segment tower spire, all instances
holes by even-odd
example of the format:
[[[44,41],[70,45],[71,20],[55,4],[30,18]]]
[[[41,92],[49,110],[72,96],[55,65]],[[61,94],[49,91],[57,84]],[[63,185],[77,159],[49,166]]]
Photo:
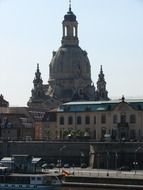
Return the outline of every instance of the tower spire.
[[[100,72],[98,76],[97,86],[96,95],[96,99],[99,100],[109,100],[108,95],[108,93],[106,89],[106,82],[104,78],[104,72],[103,74],[102,64],[100,67]]]
[[[69,12],[71,12],[71,0],[69,0]]]
[[[39,63],[37,63],[37,70],[39,70]]]
[[[103,75],[102,64],[100,67],[100,73],[102,73]]]
[[[104,75],[102,67],[102,64],[100,67],[100,72],[98,76],[99,76],[99,77],[98,81],[104,81]],[[106,83],[106,82],[105,81],[105,83]]]
[[[39,63],[37,63],[37,70],[35,74],[35,79],[39,81],[43,81],[41,79],[41,74],[39,68]]]

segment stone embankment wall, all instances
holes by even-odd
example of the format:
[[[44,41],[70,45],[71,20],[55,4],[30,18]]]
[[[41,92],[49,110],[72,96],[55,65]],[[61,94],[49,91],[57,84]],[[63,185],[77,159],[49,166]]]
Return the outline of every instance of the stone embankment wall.
[[[56,161],[60,159],[61,160],[65,163],[70,162],[68,163],[81,164],[79,163],[84,162],[88,163],[89,159],[89,154],[90,148],[89,143],[75,142],[68,142],[42,141],[31,141],[27,142],[23,141],[11,141],[7,142],[0,142],[0,158],[10,156],[14,154],[22,154],[31,155],[35,157],[41,157],[49,162],[53,162],[56,163]]]
[[[87,163],[90,167],[95,168],[102,168],[117,169],[123,165],[127,165],[133,168],[133,164],[135,161],[138,162],[138,167],[143,170],[143,164],[142,160],[143,152],[143,143],[141,142],[90,142],[56,141],[2,141],[0,143],[0,158],[10,156],[14,154],[23,154],[30,155],[36,157],[41,157],[46,160],[50,163],[57,163],[57,160],[62,160],[63,163],[75,164],[75,166],[79,166],[82,163]]]

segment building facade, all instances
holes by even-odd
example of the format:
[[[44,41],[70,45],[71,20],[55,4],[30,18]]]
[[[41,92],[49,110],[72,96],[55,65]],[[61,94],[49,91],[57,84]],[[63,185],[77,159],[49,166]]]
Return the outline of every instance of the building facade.
[[[52,134],[52,138],[65,139],[65,140],[72,139],[83,140],[102,141],[142,141],[143,135],[143,100],[127,100],[125,101],[124,97],[120,100],[115,100],[96,102],[71,102],[61,105],[57,111],[57,116],[55,122],[55,135]],[[49,129],[52,127],[49,120]]]
[[[24,141],[34,140],[35,136],[35,129],[34,124],[35,124],[33,119],[30,115],[27,108],[21,107],[7,107],[7,109],[3,109],[6,107],[1,107],[0,114],[0,140],[8,141],[9,140],[24,140]]]

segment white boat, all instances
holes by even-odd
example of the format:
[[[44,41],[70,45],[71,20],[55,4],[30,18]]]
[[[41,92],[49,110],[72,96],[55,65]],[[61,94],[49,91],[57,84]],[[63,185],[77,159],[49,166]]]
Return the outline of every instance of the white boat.
[[[59,176],[47,174],[31,174],[13,173],[0,173],[0,190],[33,190],[37,189],[38,190],[56,190],[60,188],[61,187],[61,183],[58,177]]]

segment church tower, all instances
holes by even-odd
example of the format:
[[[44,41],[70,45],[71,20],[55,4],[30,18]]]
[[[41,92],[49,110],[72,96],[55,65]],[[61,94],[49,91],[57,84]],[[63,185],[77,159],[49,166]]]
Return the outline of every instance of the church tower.
[[[49,72],[49,83],[48,94],[52,97],[56,97],[64,102],[72,101],[77,100],[94,100],[95,98],[95,89],[91,79],[91,69],[89,60],[87,54],[87,52],[81,49],[79,45],[78,34],[78,22],[77,22],[75,14],[72,12],[71,7],[71,2],[69,5],[69,9],[67,13],[64,17],[64,19],[62,23],[63,33],[61,44],[61,47],[55,52],[53,52],[53,57],[50,64]]]
[[[29,101],[28,104],[29,107],[32,103],[33,108],[35,106],[40,106],[43,102],[45,98],[45,94],[43,86],[43,81],[41,77],[41,73],[39,69],[39,64],[37,64],[37,69],[35,73],[35,77],[33,81],[33,83],[34,87],[31,92],[32,92],[32,96]]]
[[[102,65],[101,64],[100,71],[100,72],[98,76],[97,87],[96,94],[96,98],[97,102],[99,100],[109,100],[108,95],[108,91],[106,89],[106,82],[104,78],[104,74],[102,69]]]
[[[37,69],[35,73],[35,77],[33,81],[34,86],[34,90],[33,88],[32,92],[35,97],[42,97],[44,95],[43,86],[43,81],[41,77],[41,73],[39,69],[39,64],[37,64]]]

